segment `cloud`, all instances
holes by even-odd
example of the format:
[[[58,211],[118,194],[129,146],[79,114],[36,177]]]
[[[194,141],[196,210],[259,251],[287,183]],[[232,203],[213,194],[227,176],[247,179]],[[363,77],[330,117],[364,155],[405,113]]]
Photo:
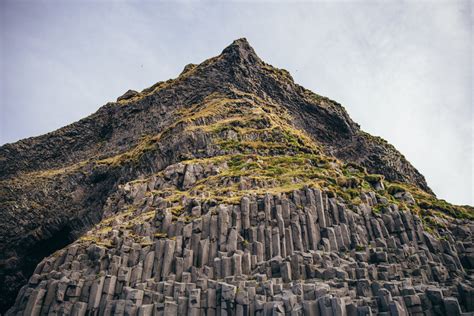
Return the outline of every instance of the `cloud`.
[[[234,39],[245,36],[264,60],[278,67],[288,69],[298,83],[320,94],[325,95],[343,104],[353,118],[368,132],[381,136],[397,147],[427,178],[429,184],[439,196],[455,203],[474,203],[472,176],[473,151],[472,142],[472,17],[470,1],[435,2],[389,1],[378,3],[370,1],[320,2],[289,3],[285,2],[113,2],[1,1],[1,99],[0,144],[51,131],[86,116],[130,88],[140,90],[156,82],[177,76],[185,64],[199,62],[218,53]]]

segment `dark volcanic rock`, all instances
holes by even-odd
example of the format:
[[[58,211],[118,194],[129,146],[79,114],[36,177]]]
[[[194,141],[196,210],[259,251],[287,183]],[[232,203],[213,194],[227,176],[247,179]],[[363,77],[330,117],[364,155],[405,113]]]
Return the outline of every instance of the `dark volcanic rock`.
[[[315,94],[294,83],[288,72],[268,65],[258,57],[245,39],[235,41],[218,56],[185,68],[178,78],[158,83],[140,92],[129,90],[114,103],[108,103],[91,116],[51,133],[0,147],[0,292],[2,312],[13,304],[11,313],[36,314],[59,313],[76,315],[122,313],[148,315],[159,313],[212,313],[225,310],[245,314],[279,312],[336,314],[376,312],[409,313],[471,311],[472,281],[467,277],[472,265],[473,208],[452,206],[435,198],[422,175],[391,145],[360,130],[340,104]]]

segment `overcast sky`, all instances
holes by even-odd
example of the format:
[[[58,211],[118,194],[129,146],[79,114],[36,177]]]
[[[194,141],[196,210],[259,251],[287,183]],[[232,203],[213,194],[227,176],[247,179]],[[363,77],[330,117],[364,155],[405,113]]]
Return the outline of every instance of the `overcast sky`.
[[[365,131],[384,138],[397,147],[427,179],[429,185],[439,197],[458,204],[473,204],[473,108],[472,1],[421,2],[405,1],[373,1],[301,2],[291,5],[287,2],[178,2],[134,2],[14,1],[0,0],[1,29],[0,76],[0,144],[46,133],[93,113],[102,105],[131,89],[140,90],[160,81],[176,77],[187,63],[198,63],[219,53],[236,38],[246,37],[262,59],[275,66],[289,70],[297,83],[343,104],[351,116]]]

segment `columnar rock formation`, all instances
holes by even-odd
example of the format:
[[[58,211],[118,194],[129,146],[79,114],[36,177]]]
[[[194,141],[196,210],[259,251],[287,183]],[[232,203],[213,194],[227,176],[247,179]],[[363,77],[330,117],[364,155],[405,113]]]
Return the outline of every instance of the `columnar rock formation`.
[[[313,315],[364,315],[372,313],[407,314],[461,314],[461,307],[473,311],[474,293],[461,262],[473,259],[462,250],[472,246],[470,241],[461,242],[471,235],[472,225],[466,228],[460,220],[449,224],[451,232],[439,241],[425,231],[420,218],[407,210],[401,210],[393,203],[375,217],[371,210],[379,201],[373,192],[363,196],[363,202],[352,210],[334,197],[330,198],[318,189],[304,188],[290,193],[243,196],[239,203],[232,205],[192,200],[185,204],[186,211],[177,218],[173,214],[172,205],[164,199],[151,193],[156,183],[155,179],[137,184],[124,192],[117,204],[109,207],[123,210],[111,217],[72,245],[43,260],[37,267],[27,286],[21,290],[12,312],[23,311],[26,315],[61,314],[83,315],[87,312],[102,315],[221,315],[225,314],[260,315],[291,313]]]
[[[361,131],[340,105],[296,85],[286,71],[273,68],[259,59],[244,39],[236,41],[221,54],[199,65],[188,65],[178,79],[158,84],[141,92],[130,91],[89,118],[49,135],[2,147],[0,165],[5,172],[2,183],[6,198],[1,200],[6,220],[2,225],[3,259],[4,268],[2,295],[10,295],[16,286],[23,285],[7,315],[368,315],[459,315],[474,311],[474,292],[472,274],[474,267],[474,216],[472,207],[459,207],[436,199],[419,173],[390,145]],[[56,140],[63,148],[77,148],[72,155],[63,155],[53,144]],[[47,150],[59,152],[46,162],[38,158]],[[25,227],[14,227],[18,219],[26,223]],[[26,236],[15,237],[8,229]],[[34,249],[48,244],[43,252]]]

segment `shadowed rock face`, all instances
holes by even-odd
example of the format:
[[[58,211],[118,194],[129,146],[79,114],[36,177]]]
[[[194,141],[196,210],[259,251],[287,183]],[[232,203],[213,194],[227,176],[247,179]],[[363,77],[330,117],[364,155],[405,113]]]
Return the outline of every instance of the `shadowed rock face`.
[[[192,313],[231,309],[241,313],[273,310],[335,313],[341,310],[409,312],[457,310],[459,300],[464,310],[471,310],[472,282],[465,277],[474,264],[470,249],[472,241],[472,208],[454,206],[435,198],[422,175],[391,145],[360,130],[340,104],[315,94],[294,83],[289,73],[266,64],[258,57],[244,38],[235,41],[219,55],[200,64],[186,66],[178,78],[158,83],[140,92],[129,90],[115,102],[106,104],[91,116],[51,133],[0,147],[0,265],[0,295],[3,312],[14,303],[11,313],[117,313],[123,310],[151,315],[149,311]]]

